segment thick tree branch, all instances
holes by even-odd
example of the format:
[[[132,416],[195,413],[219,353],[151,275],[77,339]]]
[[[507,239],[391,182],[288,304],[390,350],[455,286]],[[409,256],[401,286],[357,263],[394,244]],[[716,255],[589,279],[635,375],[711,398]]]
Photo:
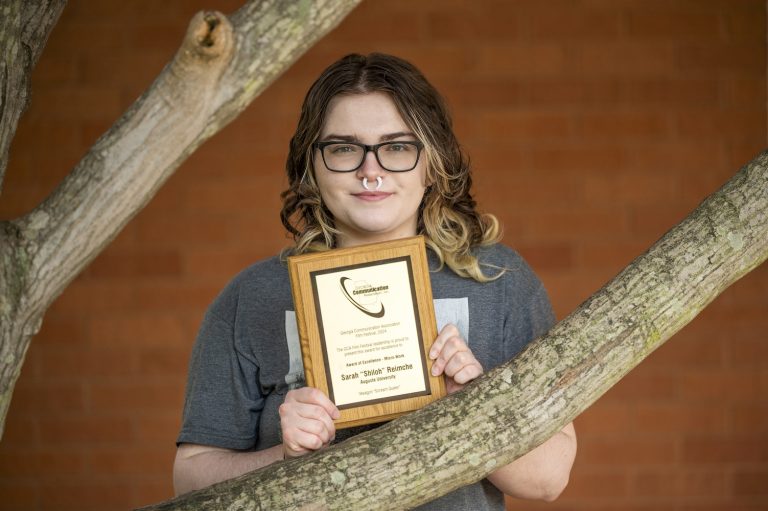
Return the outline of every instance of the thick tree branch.
[[[30,89],[30,75],[39,57],[53,27],[56,23],[65,5],[66,0],[9,0],[0,5],[0,194],[1,192],[8,160],[9,147],[17,129],[18,121],[29,103]]]
[[[703,202],[700,207],[571,314],[512,361],[484,375],[462,391],[407,416],[321,452],[299,459],[283,462],[143,510],[268,510],[291,509],[322,510],[389,510],[410,508],[480,479],[539,445],[588,407],[637,364],[691,320],[723,290],[768,258],[768,151],[740,171],[723,188]]]
[[[322,0],[310,2],[299,0],[250,1],[230,18],[216,12],[199,13],[192,21],[181,48],[156,81],[93,147],[50,197],[25,217],[0,224],[0,339],[0,432],[18,373],[31,336],[37,332],[45,310],[67,285],[119,232],[126,223],[145,205],[179,165],[202,143],[233,119],[312,44],[333,28],[358,4],[360,0]]]

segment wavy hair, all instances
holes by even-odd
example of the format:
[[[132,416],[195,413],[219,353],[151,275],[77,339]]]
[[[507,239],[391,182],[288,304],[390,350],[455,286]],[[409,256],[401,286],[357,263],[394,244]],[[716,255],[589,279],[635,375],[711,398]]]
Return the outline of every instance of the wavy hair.
[[[452,122],[444,99],[415,66],[404,60],[390,55],[374,53],[366,56],[357,54],[347,55],[328,67],[313,84],[305,97],[296,131],[291,140],[286,164],[289,186],[281,195],[283,205],[280,215],[283,224],[295,241],[294,254],[335,248],[338,233],[332,214],[323,203],[314,174],[312,145],[318,138],[324,123],[329,103],[335,96],[379,92],[388,93],[405,122],[424,146],[427,188],[419,208],[417,232],[425,237],[426,244],[434,251],[442,265],[447,265],[459,275],[483,282],[497,278],[500,273],[490,277],[484,274],[472,249],[497,242],[501,237],[499,223],[494,215],[477,213],[475,200],[471,197],[471,179],[469,161],[461,150],[452,128]]]

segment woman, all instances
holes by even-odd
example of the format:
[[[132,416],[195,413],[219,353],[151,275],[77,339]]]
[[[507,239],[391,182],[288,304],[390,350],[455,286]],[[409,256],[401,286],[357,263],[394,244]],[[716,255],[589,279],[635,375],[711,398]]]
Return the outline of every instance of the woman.
[[[363,244],[423,234],[427,241],[439,334],[428,355],[433,359],[433,374],[444,374],[449,394],[455,392],[487,370],[511,358],[529,342],[550,327],[553,319],[547,296],[540,282],[515,252],[497,243],[500,229],[494,216],[478,214],[471,196],[469,167],[455,138],[445,104],[437,92],[413,65],[392,56],[374,54],[367,56],[348,55],[328,68],[308,91],[288,157],[289,189],[283,193],[282,222],[295,239],[294,254]],[[321,391],[303,386],[303,371],[288,355],[299,348],[285,258],[275,257],[250,266],[235,278],[212,304],[203,323],[192,355],[183,422],[174,469],[175,490],[181,494],[287,458],[305,455],[359,430],[335,430],[333,422],[340,412]],[[575,454],[576,442],[573,426],[569,424],[541,446],[478,482],[428,504],[422,509],[504,509],[503,493],[521,498],[553,500],[565,487]]]

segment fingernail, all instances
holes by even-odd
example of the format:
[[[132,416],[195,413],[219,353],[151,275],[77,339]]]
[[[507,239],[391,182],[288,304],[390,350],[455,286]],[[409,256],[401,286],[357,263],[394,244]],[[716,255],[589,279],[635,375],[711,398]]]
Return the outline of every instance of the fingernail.
[[[437,376],[439,373],[438,368],[435,366],[433,366],[431,372],[432,376]]]

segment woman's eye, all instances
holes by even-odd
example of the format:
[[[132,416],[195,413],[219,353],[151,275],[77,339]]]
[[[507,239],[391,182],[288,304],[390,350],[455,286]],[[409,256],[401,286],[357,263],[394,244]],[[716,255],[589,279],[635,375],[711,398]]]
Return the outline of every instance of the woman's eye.
[[[400,143],[391,143],[393,144],[388,144],[387,149],[388,151],[397,152],[406,152],[412,150],[412,146],[410,144]]]
[[[329,147],[331,153],[335,155],[338,154],[340,155],[358,151],[359,149],[357,146],[345,144],[334,144]]]

